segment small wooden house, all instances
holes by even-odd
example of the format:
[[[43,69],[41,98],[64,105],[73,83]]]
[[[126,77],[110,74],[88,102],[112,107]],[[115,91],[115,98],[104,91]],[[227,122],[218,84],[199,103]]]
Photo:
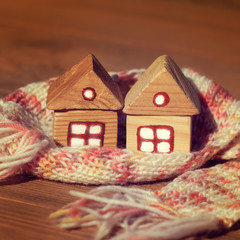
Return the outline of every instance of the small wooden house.
[[[74,146],[76,147],[85,145],[96,146],[117,146],[117,128],[118,122],[117,115],[117,111],[123,107],[123,98],[120,90],[117,84],[112,79],[96,58],[90,54],[64,74],[56,79],[51,85],[48,92],[47,101],[48,108],[54,110],[54,139],[60,144],[66,146]]]
[[[126,96],[125,101],[125,106],[123,110],[127,115],[127,148],[147,153],[169,153],[173,151],[189,152],[191,147],[191,116],[200,113],[200,104],[197,94],[188,80],[173,60],[168,56],[164,55],[156,59],[130,90]]]

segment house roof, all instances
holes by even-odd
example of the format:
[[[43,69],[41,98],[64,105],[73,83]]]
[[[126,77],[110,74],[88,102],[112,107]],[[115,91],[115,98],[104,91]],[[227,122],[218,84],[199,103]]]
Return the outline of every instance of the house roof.
[[[90,54],[84,58],[84,59],[74,66],[68,71],[62,75],[57,78],[51,85],[48,92],[47,101],[47,105],[49,109],[59,110],[80,109],[90,109],[113,110],[117,110],[123,108],[123,98],[120,90],[117,84],[109,75],[94,55]],[[90,90],[90,99],[85,97],[86,90]],[[91,94],[95,94],[93,95],[91,99]]]
[[[166,55],[163,55],[155,60],[141,77],[134,85],[127,94],[125,100],[125,106],[123,110],[125,113],[135,115],[192,115],[200,113],[200,103],[196,91],[191,83],[184,75],[172,58]],[[154,96],[158,96],[156,95],[159,94],[167,98],[166,104],[158,105],[154,103]]]

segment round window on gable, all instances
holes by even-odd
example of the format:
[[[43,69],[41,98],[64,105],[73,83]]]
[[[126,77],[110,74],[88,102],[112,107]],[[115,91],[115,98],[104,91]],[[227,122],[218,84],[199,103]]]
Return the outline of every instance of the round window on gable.
[[[85,88],[84,88],[82,92],[82,95],[85,100],[92,101],[95,99],[96,95],[96,93],[94,89],[89,87]]]
[[[169,102],[170,100],[168,94],[165,92],[159,92],[155,94],[153,98],[153,102],[155,106],[160,107],[166,106]]]

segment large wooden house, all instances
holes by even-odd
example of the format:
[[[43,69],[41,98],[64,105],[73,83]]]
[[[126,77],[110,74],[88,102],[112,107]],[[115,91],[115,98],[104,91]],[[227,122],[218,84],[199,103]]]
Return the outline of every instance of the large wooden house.
[[[128,93],[125,99],[125,106],[123,110],[127,115],[127,148],[147,153],[169,153],[173,151],[189,152],[191,147],[191,129],[192,115],[198,114],[200,111],[200,103],[196,92],[193,87],[177,65],[169,56],[164,55],[156,59],[152,64],[135,84]]]
[[[60,144],[66,146],[73,146],[77,147],[85,145],[96,146],[117,146],[117,128],[118,122],[117,115],[117,111],[123,107],[123,98],[120,90],[117,84],[112,79],[99,62],[94,56],[90,54],[64,74],[56,79],[51,85],[48,92],[47,101],[48,108],[54,110],[54,139]]]

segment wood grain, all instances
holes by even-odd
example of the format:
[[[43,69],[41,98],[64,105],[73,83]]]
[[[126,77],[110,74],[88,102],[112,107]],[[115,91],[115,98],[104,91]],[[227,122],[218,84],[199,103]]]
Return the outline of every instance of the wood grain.
[[[158,125],[172,126],[174,130],[174,147],[173,151],[186,152],[190,152],[191,142],[191,117],[187,116],[138,116],[128,115],[127,118],[127,148],[132,149],[132,150],[137,152],[137,145],[138,141],[137,136],[137,128],[141,126]]]
[[[70,122],[75,122],[80,121],[85,122],[89,121],[94,122],[101,122],[105,124],[104,145],[105,146],[113,146],[111,147],[117,146],[117,131],[118,125],[117,112],[112,111],[90,110],[76,110],[72,111],[58,111],[54,113],[54,139],[60,144],[64,146],[67,146],[68,127]]]
[[[64,231],[53,226],[48,218],[49,214],[61,207],[63,202],[66,204],[71,201],[76,200],[68,194],[69,187],[76,190],[80,190],[80,186],[61,184],[53,182],[38,180],[26,176],[24,177],[20,176],[10,180],[6,183],[1,183],[0,188],[0,200],[1,204],[0,213],[0,235],[1,239],[11,240],[20,239],[18,240],[33,239],[41,240],[46,238],[55,240],[74,239],[74,240],[81,239],[92,239],[94,236],[94,228],[89,228],[87,232],[81,231]],[[86,191],[86,187],[81,187],[81,191]],[[5,191],[9,194],[6,196]]]
[[[49,109],[59,110],[74,109],[88,109],[111,110],[120,110],[123,106],[123,98],[120,90],[116,82],[112,80],[112,79],[97,59],[91,54],[85,57],[85,58],[75,65],[69,70],[55,80],[50,86],[48,93],[47,101],[47,105]],[[94,99],[86,99],[84,96],[84,90],[91,89],[94,93]]]
[[[150,0],[123,0],[119,1],[99,0],[78,1],[74,0],[65,1],[61,0],[25,0],[19,1],[14,0],[10,1],[0,1],[0,96],[3,97],[18,88],[34,81],[46,80],[51,77],[61,75],[88,54],[93,52],[100,60],[107,71],[118,71],[136,68],[147,68],[159,55],[168,54],[177,62],[180,67],[189,67],[208,77],[224,87],[236,98],[240,99],[239,83],[240,69],[240,4],[238,0],[203,0],[199,1],[185,0],[180,1]],[[85,229],[70,231],[60,230],[50,224],[47,215],[75,199],[67,194],[70,189],[86,191],[96,187],[47,181],[19,175],[0,184],[0,239],[12,240],[41,239],[75,239],[93,239],[95,231],[94,229]],[[240,239],[240,227],[237,223],[229,232],[224,232],[220,235],[215,235],[210,239],[227,240]],[[136,185],[140,188],[157,190],[168,182],[155,182]],[[202,235],[190,239],[208,239]],[[37,227],[38,222],[42,228]]]
[[[185,77],[180,69],[176,64],[169,56],[163,55],[155,60],[147,69],[146,71],[134,85],[127,94],[125,98],[124,108],[123,111],[128,114],[139,115],[153,115],[151,116],[160,115],[183,115],[192,115],[199,114],[200,110],[200,103],[197,94],[194,90],[193,86],[191,86],[190,81]],[[163,106],[157,106],[154,100],[154,96],[160,92],[163,92],[167,97],[169,102]]]

